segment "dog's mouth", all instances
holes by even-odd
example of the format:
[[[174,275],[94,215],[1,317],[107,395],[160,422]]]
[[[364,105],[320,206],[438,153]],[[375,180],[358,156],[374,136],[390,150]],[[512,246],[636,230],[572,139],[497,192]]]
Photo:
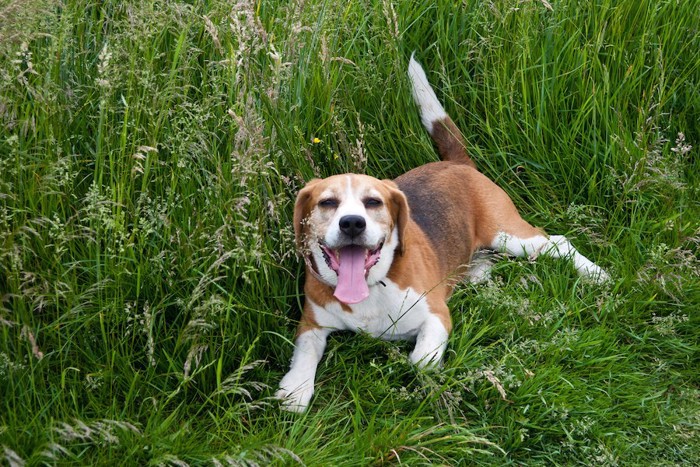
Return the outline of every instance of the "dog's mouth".
[[[379,261],[383,244],[383,240],[376,248],[370,248],[360,245],[348,245],[337,249],[333,249],[321,243],[320,246],[327,264],[338,276],[337,285],[335,289],[334,296],[343,303],[350,304],[358,303],[365,299],[369,296],[369,288],[367,282],[367,277],[372,267]]]

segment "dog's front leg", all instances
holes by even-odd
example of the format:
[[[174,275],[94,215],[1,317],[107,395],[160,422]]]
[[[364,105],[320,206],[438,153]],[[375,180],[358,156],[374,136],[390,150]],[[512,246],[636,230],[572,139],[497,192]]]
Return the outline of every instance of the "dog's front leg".
[[[325,350],[327,339],[330,331],[322,328],[315,328],[303,332],[296,338],[294,351],[288,373],[284,376],[280,383],[280,387],[275,396],[282,401],[282,407],[286,410],[300,413],[306,410],[313,394],[316,370]]]
[[[411,362],[422,368],[432,368],[440,365],[447,345],[449,333],[442,321],[435,313],[429,313],[428,316],[420,329],[416,339],[416,344],[414,349],[409,356]],[[449,313],[446,318],[449,320]]]

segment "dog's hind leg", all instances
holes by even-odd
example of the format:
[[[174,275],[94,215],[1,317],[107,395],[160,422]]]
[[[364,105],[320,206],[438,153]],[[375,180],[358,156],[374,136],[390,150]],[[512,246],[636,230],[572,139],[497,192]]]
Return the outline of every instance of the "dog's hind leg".
[[[510,225],[497,232],[490,247],[497,251],[518,257],[526,257],[535,258],[541,255],[557,258],[562,258],[570,260],[579,274],[598,282],[606,282],[610,276],[601,268],[578,251],[564,235],[548,235],[519,218]]]

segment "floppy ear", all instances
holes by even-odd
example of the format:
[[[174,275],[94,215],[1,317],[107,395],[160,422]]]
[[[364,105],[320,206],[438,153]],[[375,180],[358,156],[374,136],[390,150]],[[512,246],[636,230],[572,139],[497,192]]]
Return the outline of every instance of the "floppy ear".
[[[304,248],[303,241],[303,223],[309,215],[312,207],[311,205],[312,191],[313,188],[321,179],[311,179],[306,185],[298,194],[296,199],[294,212],[293,223],[295,238],[295,242],[298,250],[300,251]]]
[[[407,230],[408,221],[410,217],[410,211],[407,199],[404,194],[392,180],[382,180],[389,189],[390,211],[398,231],[399,240],[398,251],[400,255],[403,255],[405,249]]]

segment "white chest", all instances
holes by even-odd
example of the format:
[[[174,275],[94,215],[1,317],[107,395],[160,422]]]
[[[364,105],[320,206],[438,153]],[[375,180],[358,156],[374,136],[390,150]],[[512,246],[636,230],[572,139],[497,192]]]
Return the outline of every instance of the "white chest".
[[[349,306],[352,312],[345,311],[338,303],[332,303],[324,307],[311,302],[317,323],[321,327],[338,330],[349,330],[357,332],[365,332],[375,337],[387,340],[411,340],[415,338],[424,322],[431,314],[425,296],[410,288],[402,289],[388,279],[383,279],[386,286],[379,284],[371,287],[369,297],[362,302]]]

